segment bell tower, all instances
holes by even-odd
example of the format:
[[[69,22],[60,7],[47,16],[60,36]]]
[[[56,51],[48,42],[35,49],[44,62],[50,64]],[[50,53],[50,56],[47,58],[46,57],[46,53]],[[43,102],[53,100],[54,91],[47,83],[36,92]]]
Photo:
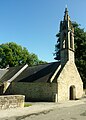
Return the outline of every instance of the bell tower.
[[[69,9],[65,8],[64,17],[63,21],[60,22],[60,55],[61,65],[64,65],[67,61],[74,62],[74,29],[72,23],[68,14],[68,10]]]

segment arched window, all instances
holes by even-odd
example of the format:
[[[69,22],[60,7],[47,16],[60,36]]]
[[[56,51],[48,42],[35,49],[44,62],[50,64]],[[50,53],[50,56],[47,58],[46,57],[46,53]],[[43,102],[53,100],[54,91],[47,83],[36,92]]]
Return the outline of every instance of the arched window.
[[[63,48],[65,48],[65,38],[63,41]]]
[[[74,49],[73,48],[73,36],[71,31],[70,36],[70,48]]]
[[[64,33],[63,36],[62,47],[63,48],[67,47],[66,46],[66,33]]]

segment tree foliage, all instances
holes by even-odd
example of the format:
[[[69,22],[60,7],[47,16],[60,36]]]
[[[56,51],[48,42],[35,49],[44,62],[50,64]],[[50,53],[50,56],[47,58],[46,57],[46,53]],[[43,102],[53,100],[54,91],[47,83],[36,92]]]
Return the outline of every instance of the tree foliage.
[[[0,68],[4,68],[9,65],[11,67],[20,65],[28,63],[27,64],[30,66],[36,65],[40,63],[40,61],[37,56],[38,55],[36,55],[33,53],[29,53],[27,49],[26,48],[16,44],[17,43],[11,42],[9,43],[1,44],[0,47]]]
[[[79,71],[84,84],[84,88],[86,88],[86,33],[83,28],[82,30],[80,27],[81,26],[76,23],[76,22],[74,23],[73,24],[73,25],[75,29],[74,33],[75,32],[74,36],[75,34],[75,39],[74,37],[75,43],[75,62],[77,67]]]

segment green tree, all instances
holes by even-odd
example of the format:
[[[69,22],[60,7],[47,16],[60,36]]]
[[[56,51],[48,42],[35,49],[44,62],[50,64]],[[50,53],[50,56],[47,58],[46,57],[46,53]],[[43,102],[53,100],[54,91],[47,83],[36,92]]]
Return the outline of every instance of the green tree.
[[[84,88],[86,88],[86,31],[85,33],[84,29],[80,28],[80,25],[75,22],[74,24],[73,22],[73,25],[75,29],[74,32],[75,32],[74,36],[75,34],[75,40],[74,38],[75,42],[75,62],[80,74],[84,84]]]
[[[28,63],[27,64],[30,66],[36,65],[40,63],[40,61],[37,56],[38,55],[36,55],[33,53],[29,53],[27,49],[26,48],[16,44],[17,43],[11,42],[3,44],[0,45],[0,68],[4,68],[9,65],[11,67],[20,65]]]

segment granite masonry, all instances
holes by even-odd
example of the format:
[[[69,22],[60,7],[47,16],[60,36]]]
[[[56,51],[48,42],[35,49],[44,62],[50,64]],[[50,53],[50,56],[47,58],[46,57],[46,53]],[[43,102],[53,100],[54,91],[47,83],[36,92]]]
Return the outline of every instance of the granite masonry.
[[[0,110],[12,108],[23,107],[24,107],[24,104],[25,96],[21,95],[2,95],[4,96],[0,96]]]

